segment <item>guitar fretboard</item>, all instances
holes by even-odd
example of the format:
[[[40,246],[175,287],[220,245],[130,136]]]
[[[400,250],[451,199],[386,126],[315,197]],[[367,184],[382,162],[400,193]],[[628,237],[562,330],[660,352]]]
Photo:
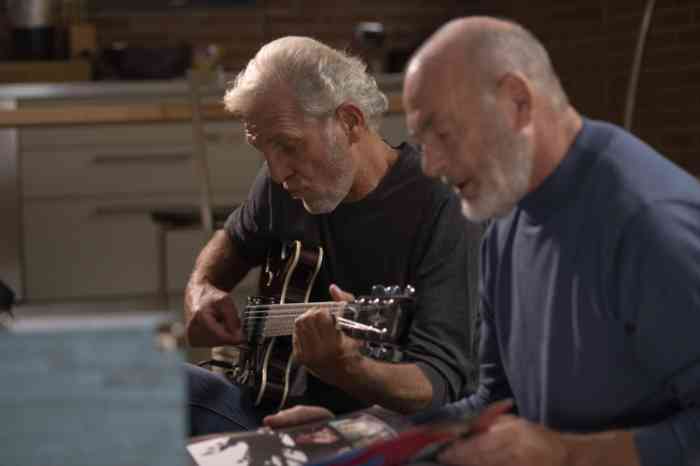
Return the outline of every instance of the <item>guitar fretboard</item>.
[[[287,336],[293,333],[295,319],[311,308],[329,309],[331,313],[335,316],[337,325],[342,328],[364,331],[381,334],[385,333],[386,329],[379,329],[337,315],[347,308],[348,303],[344,301],[332,302],[299,303],[248,305],[243,318],[243,323],[248,335],[254,334],[259,337],[266,338],[280,336]]]

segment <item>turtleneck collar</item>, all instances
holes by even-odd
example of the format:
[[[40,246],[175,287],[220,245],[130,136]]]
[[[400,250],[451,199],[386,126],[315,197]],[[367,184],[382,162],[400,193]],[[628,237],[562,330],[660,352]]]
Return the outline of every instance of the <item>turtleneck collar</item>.
[[[584,118],[582,127],[566,154],[554,171],[544,180],[538,188],[528,194],[519,202],[518,206],[525,214],[530,223],[539,224],[545,223],[549,217],[566,205],[569,200],[575,197],[579,187],[579,183],[585,178],[585,174],[592,165],[595,159],[594,140],[592,127],[596,123]]]

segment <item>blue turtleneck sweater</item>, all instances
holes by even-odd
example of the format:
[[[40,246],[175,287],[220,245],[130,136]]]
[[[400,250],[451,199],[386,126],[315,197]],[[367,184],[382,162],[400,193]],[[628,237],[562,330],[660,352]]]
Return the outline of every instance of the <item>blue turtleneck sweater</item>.
[[[476,393],[451,406],[453,413],[474,410],[499,399],[514,397],[519,416],[564,431],[591,432],[617,428],[632,429],[643,465],[681,465],[700,460],[700,183],[623,129],[606,123],[584,120],[584,125],[561,164],[536,190],[528,194],[511,213],[491,224],[482,246],[481,296],[483,309],[480,386]]]

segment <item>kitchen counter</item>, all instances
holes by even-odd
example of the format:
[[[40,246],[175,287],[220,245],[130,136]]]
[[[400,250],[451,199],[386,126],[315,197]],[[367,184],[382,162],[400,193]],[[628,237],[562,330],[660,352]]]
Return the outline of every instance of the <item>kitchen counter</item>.
[[[188,93],[187,80],[179,79],[169,81],[101,82],[54,84],[17,84],[0,86],[0,102],[10,103],[0,110],[0,127],[10,127],[46,125],[152,122],[185,121],[191,117],[189,104],[185,100]],[[402,111],[400,91],[403,75],[379,75],[378,82],[389,98],[389,113],[398,113]],[[213,102],[204,107],[205,117],[216,119],[227,119],[227,115],[222,106],[214,100],[224,93],[223,88],[209,91]]]
[[[0,254],[0,276],[24,302],[151,297],[159,290],[156,271],[157,255],[156,232],[148,214],[153,206],[198,205],[199,194],[190,163],[193,144],[189,88],[185,79],[167,81],[102,82],[0,85],[0,214],[4,220]],[[226,113],[221,102],[225,86],[218,85],[205,89],[204,116],[209,121],[207,141],[214,200],[226,206],[242,202],[259,167],[260,156],[245,143],[239,123]],[[167,253],[171,262],[166,289],[179,294],[203,241],[197,231],[173,236]],[[395,144],[407,138],[401,103],[402,75],[379,76],[378,82],[389,98],[389,114],[382,124],[383,136]]]

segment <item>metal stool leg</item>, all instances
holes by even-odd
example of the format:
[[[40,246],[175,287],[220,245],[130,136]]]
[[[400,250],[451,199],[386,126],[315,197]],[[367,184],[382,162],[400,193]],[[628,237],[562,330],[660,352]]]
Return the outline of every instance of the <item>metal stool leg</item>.
[[[167,309],[169,305],[168,298],[168,274],[167,251],[167,227],[163,225],[158,225],[156,229],[157,238],[156,239],[157,256],[158,278],[158,293],[159,305],[160,305]]]

